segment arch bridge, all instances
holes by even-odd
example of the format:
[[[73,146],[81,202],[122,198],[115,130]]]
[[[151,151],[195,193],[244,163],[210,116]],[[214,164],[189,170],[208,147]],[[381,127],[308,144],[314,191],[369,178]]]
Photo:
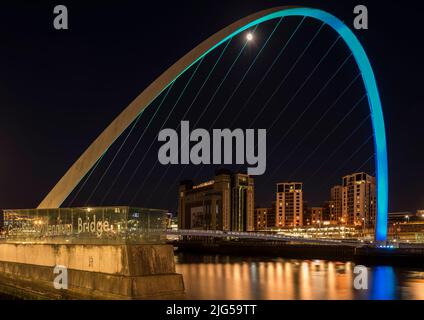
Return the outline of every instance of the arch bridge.
[[[374,74],[369,59],[357,37],[341,20],[329,13],[318,9],[303,7],[284,6],[272,8],[255,13],[237,21],[211,36],[185,55],[154,81],[133,101],[119,115],[99,136],[69,169],[39,205],[38,208],[59,208],[67,197],[89,171],[114,142],[145,108],[166,89],[194,64],[223,43],[238,34],[265,21],[293,16],[313,18],[324,22],[337,32],[349,48],[359,68],[367,95],[370,109],[374,138],[376,176],[377,184],[377,206],[376,229],[375,237],[377,241],[386,241],[387,236],[388,184],[388,171],[385,127],[379,94]]]

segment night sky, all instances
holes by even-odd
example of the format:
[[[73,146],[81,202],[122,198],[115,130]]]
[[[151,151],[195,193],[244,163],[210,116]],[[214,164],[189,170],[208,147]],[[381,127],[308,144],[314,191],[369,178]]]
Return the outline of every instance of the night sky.
[[[305,5],[327,10],[352,27],[354,7],[359,1],[217,1],[180,1],[95,1],[83,2],[11,1],[0,3],[0,208],[31,208],[37,205],[78,157],[120,112],[157,77],[182,56],[209,36],[235,21],[259,10],[282,5]],[[340,182],[340,177],[358,169],[374,174],[373,160],[366,162],[372,154],[371,124],[368,120],[327,163],[327,158],[369,113],[366,100],[362,101],[335,133],[314,153],[315,148],[340,121],[364,93],[361,81],[354,82],[350,90],[298,149],[296,145],[359,72],[351,59],[272,154],[270,153],[319,90],[350,54],[342,42],[337,44],[295,100],[289,100],[336,39],[336,34],[324,26],[318,37],[253,127],[266,129],[286,104],[290,105],[276,125],[268,133],[268,174],[257,178],[257,204],[268,206],[273,199],[274,183],[290,179],[305,182],[305,198],[314,206],[327,199],[330,186]],[[381,95],[387,131],[389,166],[389,211],[413,211],[424,207],[422,162],[424,158],[423,101],[424,47],[422,41],[424,5],[421,1],[360,1],[369,9],[369,30],[354,30],[370,57]],[[150,151],[146,150],[193,72],[193,67],[177,81],[128,165],[117,178],[119,170],[163,97],[159,96],[145,112],[107,174],[101,177],[122,142],[122,137],[114,144],[80,193],[70,195],[77,200],[72,205],[129,204],[175,209],[176,187],[179,179],[196,177],[198,181],[212,178],[216,165],[200,170],[192,166],[186,168],[155,166],[159,144],[155,143]],[[233,39],[209,82],[185,119],[193,123],[199,120],[198,127],[208,129],[278,21],[272,21],[258,27],[253,43],[248,45],[205,115],[198,119],[244,42],[243,34]],[[296,36],[250,103],[232,127],[248,128],[260,108],[287,73],[320,26],[319,22],[310,20],[303,23]],[[301,20],[293,18],[283,21],[222,116],[216,121],[215,128],[229,127],[243,103]],[[166,127],[177,128],[181,118],[224,46],[221,46],[207,57],[194,75],[192,83],[182,97]],[[59,32],[53,28],[53,7],[60,3],[69,8],[69,30]],[[336,171],[364,142],[364,148],[345,166]],[[147,153],[138,171],[133,171]],[[142,180],[152,167],[151,177]],[[246,170],[234,165],[233,170]]]

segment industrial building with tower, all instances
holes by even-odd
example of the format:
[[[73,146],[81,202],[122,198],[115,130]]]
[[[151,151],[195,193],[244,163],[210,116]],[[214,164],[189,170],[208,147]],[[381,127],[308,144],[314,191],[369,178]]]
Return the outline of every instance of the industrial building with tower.
[[[196,185],[190,180],[181,182],[179,189],[179,202],[178,206],[179,228],[186,229],[218,230],[229,231],[254,231],[254,179],[246,174],[234,173],[224,169],[217,171],[213,180],[207,181]]]

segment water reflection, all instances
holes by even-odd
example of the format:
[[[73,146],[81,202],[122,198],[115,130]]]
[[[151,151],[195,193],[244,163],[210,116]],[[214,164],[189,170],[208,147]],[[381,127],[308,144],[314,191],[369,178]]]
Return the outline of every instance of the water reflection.
[[[321,260],[309,260],[232,257],[226,256],[198,256],[183,254],[177,254],[176,259],[178,272],[183,274],[186,288],[187,299],[265,299],[302,300],[323,299],[327,300],[342,299],[424,299],[424,270],[398,269],[388,266],[377,266],[368,269],[368,290],[356,290],[353,286],[354,276],[353,272],[354,264],[350,262],[337,262]]]
[[[373,269],[371,284],[371,299],[384,300],[391,300],[396,299],[396,281],[397,281],[395,273],[393,267],[387,266],[378,266]]]

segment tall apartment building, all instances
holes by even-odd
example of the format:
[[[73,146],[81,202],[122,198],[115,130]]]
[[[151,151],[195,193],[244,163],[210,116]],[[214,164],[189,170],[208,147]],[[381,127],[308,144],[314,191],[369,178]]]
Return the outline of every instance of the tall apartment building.
[[[332,186],[330,193],[330,199],[331,199],[329,203],[330,211],[330,219],[332,223],[342,224],[347,222],[343,220],[342,212],[342,208],[343,188],[341,185],[337,185],[333,187]]]
[[[190,180],[181,182],[179,189],[178,220],[179,228],[186,229],[218,230],[231,231],[254,231],[254,225],[253,217],[254,211],[254,179],[246,174],[232,173],[226,169],[217,171],[213,180],[207,181],[196,185]]]
[[[362,173],[356,173],[349,175],[343,177],[342,219],[344,219],[348,225],[365,225],[365,227],[371,227],[375,225],[376,209],[376,185],[375,178],[365,173],[361,172]]]
[[[282,227],[303,226],[303,187],[302,183],[296,182],[286,182],[277,184],[276,201],[276,227]]]

